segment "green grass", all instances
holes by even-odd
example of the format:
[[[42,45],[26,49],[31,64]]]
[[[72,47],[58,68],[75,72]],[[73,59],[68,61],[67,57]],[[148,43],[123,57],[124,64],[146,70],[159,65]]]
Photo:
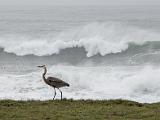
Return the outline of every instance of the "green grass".
[[[135,102],[124,100],[116,100],[102,101],[82,100],[67,100],[65,99],[61,101],[60,100],[50,101],[22,101],[2,100],[0,102],[0,120],[160,120],[160,103],[150,104],[142,104]]]

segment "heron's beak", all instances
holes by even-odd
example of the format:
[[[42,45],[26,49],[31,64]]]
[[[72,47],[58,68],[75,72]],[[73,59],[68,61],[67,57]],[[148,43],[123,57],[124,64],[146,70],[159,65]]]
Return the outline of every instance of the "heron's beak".
[[[36,66],[39,67],[43,67],[41,66]]]
[[[41,65],[36,67],[42,67],[40,68],[45,67],[45,65]]]

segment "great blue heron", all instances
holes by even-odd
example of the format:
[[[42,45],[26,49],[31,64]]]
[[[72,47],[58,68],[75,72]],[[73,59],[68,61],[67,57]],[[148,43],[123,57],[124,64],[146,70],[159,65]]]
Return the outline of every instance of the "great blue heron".
[[[62,99],[62,91],[58,88],[68,86],[69,88],[69,84],[58,78],[54,77],[48,77],[47,80],[45,76],[47,72],[47,69],[45,65],[41,65],[43,66],[38,66],[36,67],[44,68],[44,74],[43,72],[42,77],[45,83],[53,87],[54,88],[54,92],[55,92],[53,100],[54,100],[54,99],[56,95],[56,88],[60,91],[61,95],[61,101]]]

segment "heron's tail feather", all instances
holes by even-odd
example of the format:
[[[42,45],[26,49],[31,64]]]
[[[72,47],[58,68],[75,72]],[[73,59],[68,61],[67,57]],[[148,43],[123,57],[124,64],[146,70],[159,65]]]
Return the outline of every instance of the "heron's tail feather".
[[[70,86],[67,82],[66,85],[67,86],[69,87]]]

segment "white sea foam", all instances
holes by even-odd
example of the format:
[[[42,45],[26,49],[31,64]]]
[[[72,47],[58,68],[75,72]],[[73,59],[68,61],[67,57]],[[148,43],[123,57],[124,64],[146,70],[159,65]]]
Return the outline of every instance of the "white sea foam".
[[[60,78],[64,80],[70,84],[70,88],[63,88],[64,93],[64,97],[68,98],[79,99],[114,99],[121,98],[126,99],[135,100],[139,102],[156,102],[160,100],[160,77],[159,72],[160,74],[160,68],[158,67],[155,68],[150,66],[144,67],[84,67],[66,66],[56,65],[58,66],[53,66],[48,70],[49,72],[47,76],[52,75]],[[42,70],[36,71],[38,72],[31,73],[24,75],[9,75],[5,74],[1,75],[0,80],[0,99],[14,99],[18,100],[35,99],[41,100],[52,99],[54,93],[53,88],[48,86],[41,80],[41,76]],[[60,97],[58,93],[56,98]]]
[[[129,43],[133,43],[138,45],[142,45],[148,41],[160,41],[160,37],[159,33],[154,32],[150,30],[144,30],[140,28],[133,26],[127,25],[120,23],[112,22],[108,22],[106,23],[93,23],[83,26],[78,27],[68,31],[64,31],[59,33],[58,34],[51,37],[52,36],[47,36],[39,38],[32,37],[27,35],[9,35],[1,36],[0,39],[0,47],[4,48],[4,51],[11,53],[14,53],[18,55],[23,55],[32,54],[40,56],[46,55],[57,54],[63,49],[77,47],[84,47],[87,53],[87,57],[93,56],[99,53],[103,56],[107,54],[121,52],[129,48]]]

